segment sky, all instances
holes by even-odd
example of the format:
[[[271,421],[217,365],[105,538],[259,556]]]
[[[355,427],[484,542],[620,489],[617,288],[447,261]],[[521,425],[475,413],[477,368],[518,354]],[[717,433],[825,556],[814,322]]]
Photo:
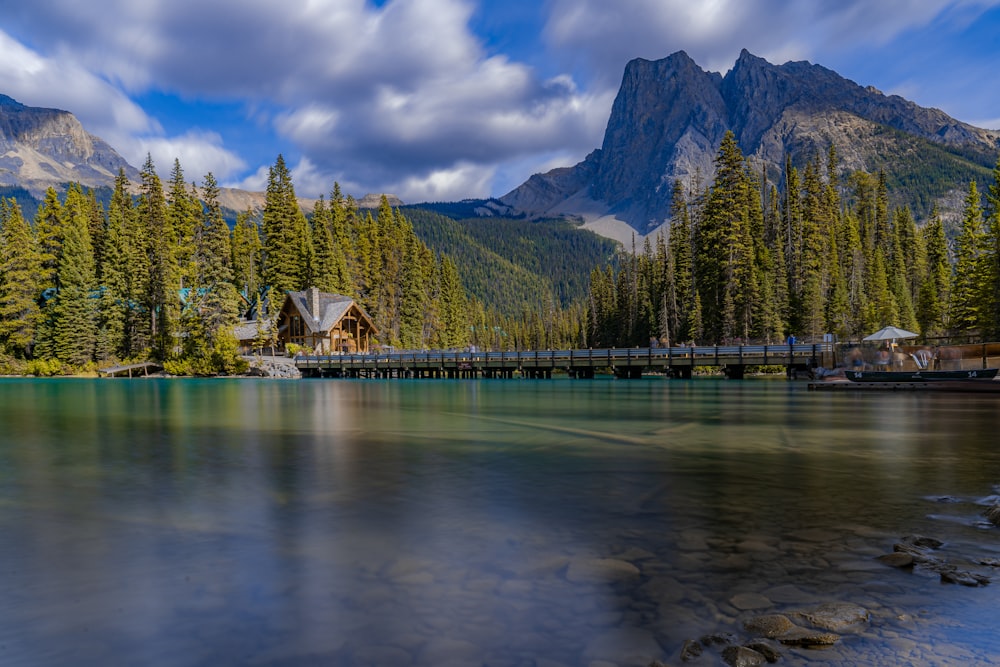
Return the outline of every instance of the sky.
[[[537,172],[574,164],[600,145],[624,67],[633,58],[659,59],[683,49],[704,69],[726,73],[743,48],[776,64],[799,59],[821,64],[862,85],[871,85],[981,127],[1000,129],[1000,0],[404,0],[0,0],[0,91],[26,105],[66,109],[138,168],[149,154],[162,178],[178,159],[188,181],[200,183],[210,171],[222,185],[260,191],[279,153],[290,167],[298,196],[328,196],[336,180],[346,194],[391,193],[410,203],[502,196]]]

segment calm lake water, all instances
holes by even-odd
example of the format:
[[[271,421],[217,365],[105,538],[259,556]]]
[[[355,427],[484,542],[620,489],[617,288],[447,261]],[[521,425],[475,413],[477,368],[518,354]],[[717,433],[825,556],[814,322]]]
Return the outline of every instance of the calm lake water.
[[[983,504],[1000,483],[1000,395],[807,392],[805,385],[781,380],[402,380],[0,380],[0,665],[493,665],[539,666],[678,664],[683,641],[722,631],[743,637],[742,622],[757,613],[789,613],[834,600],[861,604],[872,619],[827,650],[785,649],[783,664],[985,665],[1000,662],[1000,634],[995,630],[1000,584],[975,588],[941,583],[937,574],[889,568],[876,560],[905,535],[922,534],[946,541],[937,556],[992,577],[978,559],[1000,558],[1000,531],[982,523]],[[695,664],[722,664],[710,651]]]

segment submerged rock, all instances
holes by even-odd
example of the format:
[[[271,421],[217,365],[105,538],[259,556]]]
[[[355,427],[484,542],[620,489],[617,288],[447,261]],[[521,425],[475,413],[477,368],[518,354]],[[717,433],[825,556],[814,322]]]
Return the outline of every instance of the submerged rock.
[[[897,551],[892,553],[879,556],[877,558],[880,562],[891,567],[902,568],[912,567],[914,564],[914,558],[912,554]]]
[[[764,655],[752,649],[742,646],[728,646],[723,650],[722,655],[723,660],[731,667],[758,667],[767,661]]]
[[[1000,504],[994,504],[985,511],[984,515],[990,523],[996,526],[1000,527]]]
[[[852,626],[869,622],[870,615],[867,609],[856,604],[845,602],[829,602],[821,605],[813,610],[801,613],[802,617],[812,625],[819,628],[832,631],[841,631]]]
[[[817,631],[799,627],[796,628],[776,638],[782,644],[806,648],[832,645],[837,642],[840,638],[838,634]]]
[[[566,578],[573,583],[609,583],[638,578],[641,571],[634,565],[623,560],[607,558],[579,558],[571,561],[567,569]]]
[[[756,640],[743,645],[759,653],[764,656],[767,662],[772,663],[777,662],[782,656],[781,652],[774,646],[770,643],[762,640]]]
[[[736,640],[736,637],[730,633],[712,633],[714,634],[704,635],[700,639],[701,644],[707,647],[714,646],[724,646],[733,644]]]
[[[702,644],[693,640],[686,640],[683,645],[680,654],[681,660],[687,662],[697,658],[701,656],[703,652]]]
[[[952,583],[972,587],[984,586],[989,584],[990,580],[988,577],[967,571],[956,570],[944,571],[940,573],[942,583]]]
[[[773,606],[773,602],[768,598],[762,595],[755,593],[740,593],[732,597],[729,601],[732,606],[742,611],[747,611],[757,609],[765,609]]]
[[[902,538],[903,543],[908,544],[921,549],[938,549],[944,544],[942,541],[935,538],[918,535],[909,535]]]

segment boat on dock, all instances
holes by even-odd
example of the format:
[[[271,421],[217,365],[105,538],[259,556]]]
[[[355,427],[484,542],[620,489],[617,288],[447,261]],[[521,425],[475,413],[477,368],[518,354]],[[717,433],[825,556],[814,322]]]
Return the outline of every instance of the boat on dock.
[[[850,382],[865,383],[875,382],[880,383],[946,382],[993,381],[1000,369],[996,368],[984,368],[982,369],[958,370],[925,370],[921,369],[910,371],[869,370],[859,371],[847,371],[844,375]]]

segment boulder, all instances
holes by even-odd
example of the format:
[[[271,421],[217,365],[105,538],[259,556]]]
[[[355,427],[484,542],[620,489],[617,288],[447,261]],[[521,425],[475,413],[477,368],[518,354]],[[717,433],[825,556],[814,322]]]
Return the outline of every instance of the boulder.
[[[772,638],[782,635],[791,630],[796,626],[786,616],[779,614],[768,614],[753,617],[744,623],[744,627],[746,631],[756,636]]]

